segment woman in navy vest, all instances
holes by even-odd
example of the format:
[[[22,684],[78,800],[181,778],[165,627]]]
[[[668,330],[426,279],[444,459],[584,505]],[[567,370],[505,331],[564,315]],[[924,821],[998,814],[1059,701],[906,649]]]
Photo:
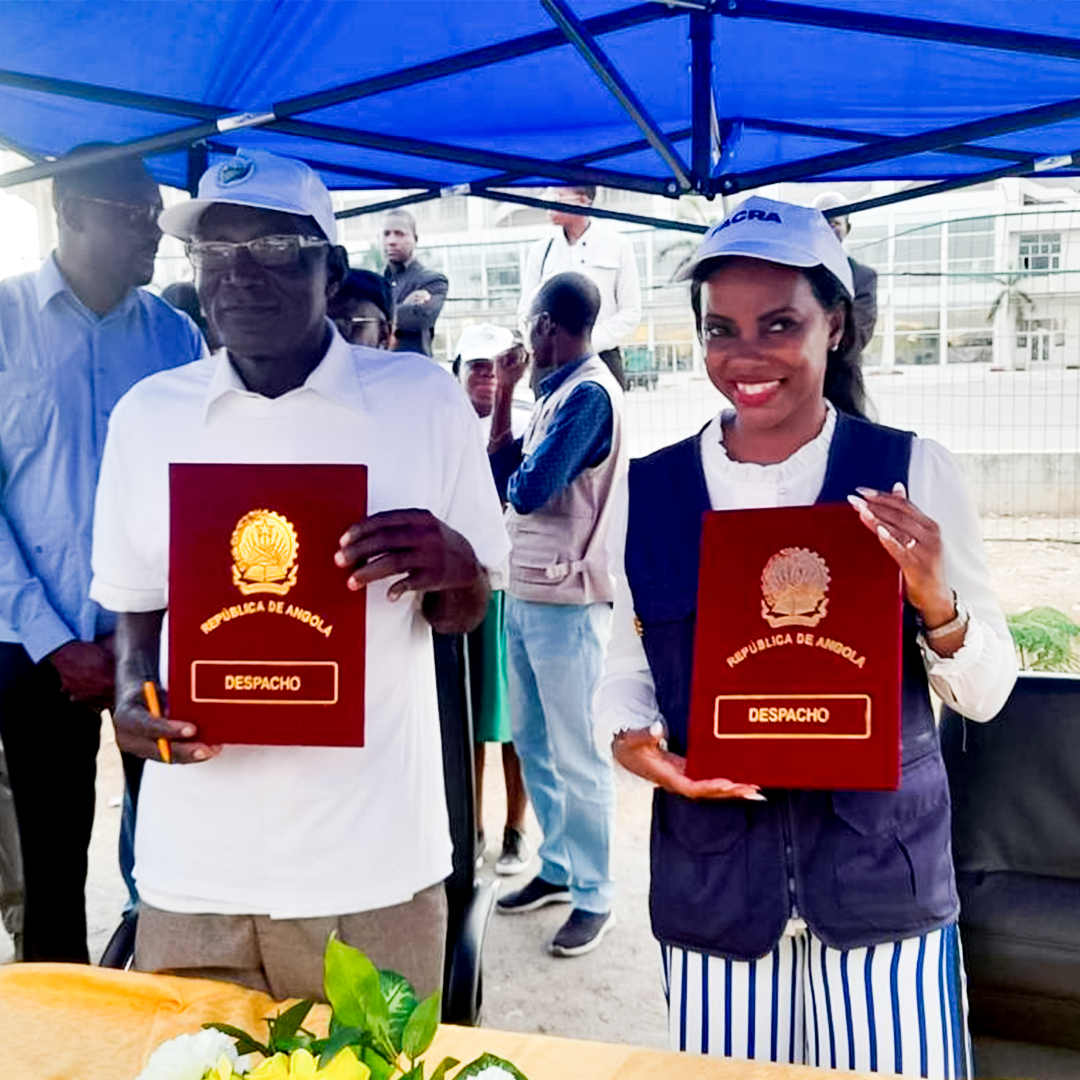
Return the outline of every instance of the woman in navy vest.
[[[650,917],[663,951],[671,1045],[692,1052],[926,1077],[968,1077],[970,1060],[950,837],[949,795],[927,688],[966,716],[987,721],[1001,709],[1016,678],[1015,652],[989,582],[976,515],[956,463],[939,444],[867,422],[860,371],[841,363],[851,332],[851,270],[840,244],[820,212],[755,197],[710,232],[681,276],[692,281],[692,301],[711,381],[733,405],[693,437],[631,464],[624,562],[615,609],[615,627],[597,711],[614,732],[613,753],[627,769],[655,783],[651,847]],[[704,511],[802,505],[847,500],[900,566],[905,588],[901,788],[895,792],[759,790],[750,776],[691,781],[684,774],[701,518]]]

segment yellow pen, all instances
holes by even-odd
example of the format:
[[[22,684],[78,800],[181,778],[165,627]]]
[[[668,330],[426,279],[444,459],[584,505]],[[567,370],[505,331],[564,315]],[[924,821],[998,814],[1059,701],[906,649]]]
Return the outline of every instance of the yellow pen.
[[[163,718],[155,682],[147,680],[143,686],[147,708],[151,716],[157,719]],[[171,748],[168,739],[162,737],[157,740],[157,747],[162,760],[166,764],[172,764]]]

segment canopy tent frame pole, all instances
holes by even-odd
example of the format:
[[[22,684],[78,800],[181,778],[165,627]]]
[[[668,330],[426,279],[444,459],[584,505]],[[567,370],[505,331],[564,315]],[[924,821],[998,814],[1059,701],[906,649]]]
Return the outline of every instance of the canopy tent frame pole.
[[[526,178],[534,177],[555,179],[574,184],[607,186],[646,193],[672,196],[678,193],[669,192],[669,181],[583,165],[569,165],[533,158],[400,136],[356,130],[306,121],[282,120],[272,125],[275,131],[304,138],[344,144],[466,165],[482,169],[496,167]]]
[[[494,166],[519,175],[560,179],[566,182],[617,187],[652,194],[670,195],[668,182],[584,165],[564,165],[531,158],[456,146],[287,119],[281,120],[273,110],[257,114],[245,113],[226,115],[187,127],[95,151],[79,158],[78,165],[101,164],[135,155],[149,156],[178,148],[240,127],[261,126],[292,136],[370,148],[469,165],[484,169]],[[155,105],[160,103],[172,113],[184,106],[178,101],[120,91],[121,102],[110,88],[93,88],[88,84],[35,78],[34,90],[154,111]],[[0,175],[0,189],[56,175],[72,168],[70,162],[52,161]],[[0,73],[0,82],[13,83],[17,73]],[[191,104],[191,109],[204,114],[208,107]]]
[[[100,165],[132,156],[149,156],[177,149],[226,131],[267,122],[273,114],[242,114],[234,118],[225,117],[218,121],[202,123],[154,136],[93,150],[72,159],[59,159],[0,174],[0,189],[49,178],[77,169],[95,165]]]
[[[342,220],[377,213],[385,213],[394,210],[444,197],[444,189],[430,189],[421,192],[362,206],[354,207],[335,212],[335,219]]]
[[[689,168],[610,58],[564,0],[541,0],[542,6],[611,95],[615,98],[673,174],[678,192],[688,192],[695,188]]]
[[[552,49],[566,44],[566,39],[558,29],[539,32],[400,70],[316,93],[290,99],[274,107],[280,116],[285,117],[316,111],[394,90],[419,85],[423,83]],[[674,17],[679,14],[661,4],[649,2],[585,20],[584,25],[590,34],[603,35]]]
[[[856,143],[869,144],[880,143],[883,138],[881,134],[784,121],[777,121],[764,118],[741,118],[740,122],[745,129]],[[942,149],[938,152],[953,155],[1025,163],[1034,155],[1023,151],[1014,151],[968,144],[960,144]]]
[[[720,179],[720,188],[727,194],[781,182],[805,180],[829,172],[837,172],[894,158],[941,150],[945,147],[1049,125],[1080,116],[1080,97],[938,129],[909,136],[887,138],[866,146],[829,153],[778,166],[730,174]]]
[[[1080,41],[1053,35],[973,26],[969,24],[783,2],[779,0],[716,0],[711,10],[721,17],[752,19],[944,43],[953,43],[978,48],[1080,59]]]
[[[634,224],[638,224],[670,231],[692,232],[702,234],[706,232],[708,227],[690,223],[674,221],[620,211],[608,210],[601,207],[583,207],[565,204],[512,192],[498,191],[484,186],[462,185],[470,189],[460,193],[474,197],[573,214],[593,218],[600,218]],[[451,188],[448,193],[455,193]]]
[[[209,151],[205,141],[191,143],[187,148],[186,175],[186,189],[192,198],[196,197],[200,179],[209,166]]]
[[[612,157],[618,157],[648,149],[650,145],[646,139],[638,139],[559,160],[562,164],[573,165],[585,165]],[[487,188],[509,184],[521,178],[518,174],[508,172],[489,177],[485,179],[471,182],[470,186],[475,192],[482,188]],[[676,142],[683,141],[692,135],[692,128],[683,128],[667,134],[669,141]]]
[[[1055,155],[1050,158],[1029,158],[1025,168],[1014,164],[965,177],[959,177],[930,183],[887,195],[883,195],[822,211],[829,218],[846,215],[883,206],[890,205],[1000,179],[1037,174],[1041,175],[1052,174],[1057,168],[1072,164],[1080,160],[1080,147],[1064,155]]]
[[[712,54],[714,34],[713,18],[702,11],[694,11],[689,15],[691,53],[691,158],[697,191],[709,198],[713,198],[712,179],[714,110],[712,80],[713,75]]]
[[[0,69],[0,84],[47,94],[69,97],[145,111],[184,116],[197,119],[214,120],[229,115],[230,110],[222,106],[202,104],[180,99],[114,89],[94,84],[49,78]],[[315,168],[419,189],[428,186],[428,181],[415,177],[354,167],[342,164],[317,162],[311,158],[306,158]],[[648,141],[635,140],[568,158],[564,163],[570,165],[581,165],[646,149]],[[519,178],[517,173],[501,173],[476,183],[495,184],[508,183]],[[691,135],[691,129],[684,127],[668,134],[667,139],[680,142]],[[8,145],[32,161],[41,162],[46,159],[15,146],[7,139]],[[235,147],[223,148],[210,143],[215,152],[235,152]],[[269,122],[266,127],[272,129],[275,125]]]

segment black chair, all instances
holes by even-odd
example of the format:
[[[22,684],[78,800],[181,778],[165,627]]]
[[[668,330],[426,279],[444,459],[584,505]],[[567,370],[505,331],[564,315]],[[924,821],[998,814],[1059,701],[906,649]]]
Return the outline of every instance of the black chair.
[[[947,707],[943,712],[941,734],[953,801],[953,845],[962,910],[960,925],[967,967],[972,1035],[1080,1051],[1080,679],[1029,674],[1022,676],[1000,716],[988,724],[966,721]]]
[[[476,879],[477,840],[475,826],[475,784],[471,702],[467,678],[467,641],[463,637],[434,635],[434,646],[447,800],[454,851],[452,875],[447,879],[448,921],[443,996],[443,1022],[474,1026],[479,1022],[482,995],[481,956],[484,936],[497,896],[497,881]],[[137,918],[133,913],[125,917],[108,942],[99,964],[103,967],[126,969],[132,964]],[[142,763],[138,758],[124,761],[125,773],[133,799],[137,801]]]

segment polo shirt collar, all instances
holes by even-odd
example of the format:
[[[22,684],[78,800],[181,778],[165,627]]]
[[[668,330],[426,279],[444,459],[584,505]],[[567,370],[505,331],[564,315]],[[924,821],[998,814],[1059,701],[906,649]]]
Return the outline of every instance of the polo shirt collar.
[[[288,392],[282,398],[306,391],[313,391],[360,412],[367,412],[368,406],[362,389],[356,353],[365,351],[358,347],[350,346],[335,329],[331,337],[329,346],[323,358],[302,386]],[[204,399],[203,420],[207,420],[211,408],[216,401],[230,393],[259,396],[247,388],[229,359],[227,349],[222,347],[211,357],[214,366]]]

